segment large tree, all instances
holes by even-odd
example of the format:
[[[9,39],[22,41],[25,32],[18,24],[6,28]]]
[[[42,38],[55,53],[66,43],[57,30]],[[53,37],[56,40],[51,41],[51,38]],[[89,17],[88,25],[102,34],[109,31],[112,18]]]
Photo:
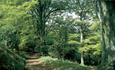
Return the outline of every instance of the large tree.
[[[114,66],[113,66],[115,70],[115,27],[114,29],[115,25],[114,22],[115,24],[115,9],[114,6],[115,6],[114,2],[115,4],[114,0],[100,0],[102,1],[98,0],[99,4],[100,16],[101,14],[100,18],[102,22],[102,31],[103,29],[102,33],[104,33],[103,36],[104,36],[103,41],[105,46],[103,46],[103,56],[104,54],[103,59],[106,59],[105,61],[107,61],[106,56],[107,57],[108,56],[110,56],[112,60]]]
[[[46,28],[46,21],[47,23],[49,19],[51,15],[52,15],[58,11],[58,12],[66,9],[67,2],[64,0],[65,1],[59,0],[60,1],[52,0],[39,0],[38,3],[30,12],[33,16],[35,19],[35,25],[37,29],[37,33],[39,41],[39,46],[40,48],[45,47],[46,43],[46,35],[47,37]]]

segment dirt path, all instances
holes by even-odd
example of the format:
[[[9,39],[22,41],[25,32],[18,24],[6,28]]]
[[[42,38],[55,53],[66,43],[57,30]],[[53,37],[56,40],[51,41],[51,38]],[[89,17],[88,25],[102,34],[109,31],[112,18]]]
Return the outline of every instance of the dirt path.
[[[51,70],[47,65],[37,59],[33,58],[35,59],[27,59],[26,62],[26,67],[25,65],[26,70]]]
[[[60,62],[57,61],[51,64],[46,64],[46,63],[41,61],[37,58],[30,58],[26,60],[26,62],[25,69],[28,70],[96,70],[94,67],[90,66],[88,66],[88,68],[81,67],[79,64],[70,63],[66,63]],[[71,66],[71,64],[72,64],[72,65]]]
[[[37,59],[29,59],[27,60],[26,61],[26,66],[33,65],[38,65],[43,63],[41,62]]]

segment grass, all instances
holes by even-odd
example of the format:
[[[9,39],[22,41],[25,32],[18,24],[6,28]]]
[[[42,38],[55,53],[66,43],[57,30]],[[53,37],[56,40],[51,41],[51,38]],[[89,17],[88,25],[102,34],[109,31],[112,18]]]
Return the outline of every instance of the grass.
[[[113,67],[112,62],[106,63],[105,61],[105,63],[97,66],[97,70],[114,70]]]
[[[27,65],[28,70],[96,70],[92,67],[88,66],[82,66],[76,62],[72,62],[67,60],[60,60],[56,58],[52,58],[48,56],[46,57],[42,57],[36,60],[34,63],[36,62],[36,64],[31,65],[33,64]],[[34,60],[33,59],[33,61],[34,61]]]

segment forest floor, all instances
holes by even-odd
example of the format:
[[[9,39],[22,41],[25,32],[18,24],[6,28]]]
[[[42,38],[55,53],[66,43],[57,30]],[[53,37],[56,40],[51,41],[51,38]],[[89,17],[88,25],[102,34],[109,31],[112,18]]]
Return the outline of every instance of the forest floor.
[[[56,58],[52,58],[48,56],[44,57],[42,57],[38,59],[39,58],[31,58],[26,60],[26,67],[25,65],[26,69],[27,70],[95,70],[95,68],[91,66],[82,66],[76,62],[71,62],[67,60],[60,60]]]

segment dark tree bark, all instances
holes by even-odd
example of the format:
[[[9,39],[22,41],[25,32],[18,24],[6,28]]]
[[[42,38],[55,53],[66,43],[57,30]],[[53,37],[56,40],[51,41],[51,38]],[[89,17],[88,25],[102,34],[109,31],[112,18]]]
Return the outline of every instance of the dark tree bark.
[[[110,40],[109,42],[110,42],[111,53],[110,53],[112,57],[113,62],[113,66],[114,70],[115,70],[115,1],[111,0],[107,0],[109,1],[105,1],[106,6],[107,6],[108,20],[109,30],[110,28],[109,32],[109,36]]]
[[[101,21],[105,23],[103,23],[104,25],[101,26],[104,26],[105,24],[105,28],[107,30],[105,30],[108,35],[105,36],[109,39],[107,41],[109,46],[107,50],[108,51],[108,55],[110,55],[113,63],[113,66],[114,70],[115,70],[115,1],[113,0],[99,0],[100,4],[100,6],[102,10],[103,13],[99,13],[101,14],[102,14],[102,15],[104,19],[104,20]]]

